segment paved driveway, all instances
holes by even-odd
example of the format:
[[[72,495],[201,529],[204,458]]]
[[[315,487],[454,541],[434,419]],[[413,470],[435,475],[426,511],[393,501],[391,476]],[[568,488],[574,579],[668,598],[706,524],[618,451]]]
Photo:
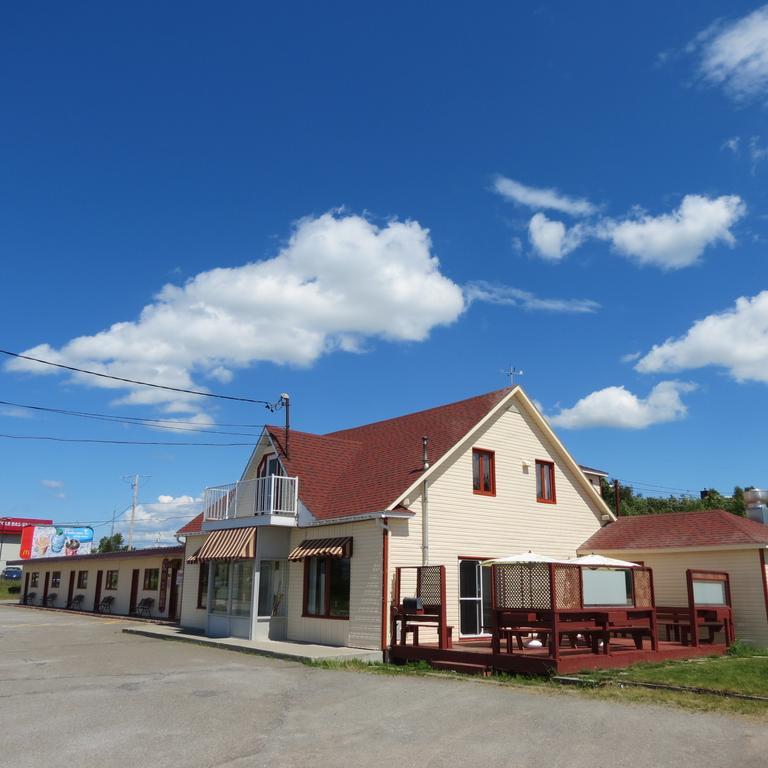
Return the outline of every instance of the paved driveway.
[[[14,768],[67,768],[243,766],[420,766],[503,766],[588,768],[714,766],[765,767],[768,763],[768,728],[745,720],[645,706],[626,706],[569,696],[515,690],[476,683],[428,678],[379,676],[308,668],[298,664],[122,634],[120,619],[93,618],[0,605],[0,701],[3,707],[0,764]]]

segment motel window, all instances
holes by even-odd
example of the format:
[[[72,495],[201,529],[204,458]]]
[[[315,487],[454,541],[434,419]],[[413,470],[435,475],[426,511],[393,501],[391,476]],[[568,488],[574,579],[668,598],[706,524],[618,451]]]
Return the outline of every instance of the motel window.
[[[118,578],[119,570],[106,570],[105,590],[117,590],[118,586]]]
[[[159,581],[159,568],[154,568],[152,569],[145,569],[144,572],[143,589],[147,591],[155,591],[158,589]]]
[[[198,609],[206,609],[208,600],[209,563],[205,562],[200,564],[199,569],[198,583],[197,606]]]
[[[87,589],[88,575],[88,571],[79,571],[77,578],[77,589]]]
[[[304,615],[309,616],[328,618],[349,618],[350,588],[350,558],[325,558],[309,557],[305,561]]]
[[[32,572],[31,575],[30,586],[33,587],[38,587],[39,585],[39,572]]]
[[[536,468],[537,501],[544,503],[556,503],[554,462],[536,460],[535,464]]]
[[[51,575],[51,585],[50,583],[51,588],[59,588],[61,583],[61,571],[53,571]]]
[[[495,496],[495,457],[494,452],[486,450],[477,449],[473,449],[472,459],[473,463],[473,490],[475,494]]]

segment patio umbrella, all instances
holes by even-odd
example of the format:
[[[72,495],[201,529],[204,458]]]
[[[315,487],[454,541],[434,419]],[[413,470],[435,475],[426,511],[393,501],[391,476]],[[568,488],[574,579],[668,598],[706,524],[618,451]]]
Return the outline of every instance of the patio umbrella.
[[[550,556],[540,555],[529,550],[528,552],[523,552],[506,556],[499,558],[483,561],[481,565],[486,566],[510,564],[525,564],[548,563],[563,563],[568,561],[559,558],[555,558]]]
[[[592,553],[590,554],[575,558],[569,561],[572,564],[584,566],[601,566],[619,568],[632,568],[641,567],[636,563],[608,557],[598,554]]]

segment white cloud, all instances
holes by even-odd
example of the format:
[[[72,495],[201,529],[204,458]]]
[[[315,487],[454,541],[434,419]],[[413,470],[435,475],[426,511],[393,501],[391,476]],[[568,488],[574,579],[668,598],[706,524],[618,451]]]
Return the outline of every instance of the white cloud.
[[[550,261],[559,261],[581,244],[584,238],[584,229],[579,225],[568,228],[560,221],[548,219],[544,213],[536,213],[529,222],[529,237],[532,244],[540,256]]]
[[[330,213],[298,221],[286,246],[273,258],[233,268],[218,268],[198,274],[181,286],[166,284],[135,321],[120,322],[94,335],[77,337],[57,349],[43,343],[26,351],[28,355],[119,376],[184,388],[203,389],[192,377],[200,375],[227,382],[233,370],[262,361],[305,366],[334,350],[358,350],[366,339],[379,338],[394,341],[424,341],[434,327],[453,323],[466,308],[461,288],[442,274],[432,250],[429,232],[415,221],[392,221],[380,227],[360,216]],[[195,398],[74,373],[73,380],[86,385],[129,391],[119,402],[164,405],[170,412],[189,412],[199,409]],[[52,374],[56,369],[17,359],[6,364],[9,370]]]
[[[768,289],[752,297],[739,297],[732,309],[713,314],[695,322],[683,336],[654,346],[635,366],[637,371],[649,373],[679,371],[710,366],[718,366],[726,369],[732,377],[738,381],[752,380],[768,383]]]
[[[691,383],[676,381],[665,381],[655,385],[646,398],[640,398],[621,386],[612,386],[596,391],[581,399],[571,408],[564,409],[550,418],[551,423],[557,427],[576,429],[602,427],[628,429],[644,429],[654,424],[675,421],[684,418],[687,413],[687,407],[682,401],[680,395],[694,390],[696,386]]]
[[[737,156],[740,154],[740,137],[736,136],[737,137],[732,137],[726,140],[721,147],[721,149],[727,149]]]
[[[633,362],[638,359],[642,356],[642,352],[638,351],[636,352],[624,354],[621,358],[621,362],[626,363]]]
[[[746,213],[746,207],[740,197],[734,195],[709,198],[699,195],[686,195],[675,212],[655,216],[645,215],[617,222],[603,222],[598,231],[598,236],[610,240],[617,251],[641,264],[657,266],[665,270],[672,270],[690,266],[698,261],[706,247],[719,242],[732,245],[735,241],[730,228]]]
[[[700,34],[687,50],[700,53],[699,71],[702,78],[711,84],[721,86],[734,100],[741,101],[764,96],[768,91],[768,4],[737,20],[725,24],[716,23]]]
[[[60,489],[64,487],[64,482],[60,480],[43,479],[41,481],[41,485],[46,488],[51,489]]]
[[[500,305],[514,306],[527,310],[582,314],[596,312],[601,307],[597,302],[587,299],[569,299],[541,298],[530,292],[510,286],[482,281],[475,281],[465,285],[465,297],[468,304],[477,301]]]
[[[538,210],[548,209],[575,216],[582,216],[589,215],[595,212],[595,206],[586,199],[568,197],[554,189],[538,188],[527,186],[517,181],[501,176],[497,176],[494,182],[494,190],[507,200]]]
[[[156,502],[137,504],[134,525],[133,545],[137,548],[162,545],[173,545],[177,543],[175,532],[191,519],[202,511],[202,499],[188,495],[174,496],[161,493]],[[117,523],[116,527],[123,535],[126,543],[128,539],[129,518],[130,512],[126,512]]]

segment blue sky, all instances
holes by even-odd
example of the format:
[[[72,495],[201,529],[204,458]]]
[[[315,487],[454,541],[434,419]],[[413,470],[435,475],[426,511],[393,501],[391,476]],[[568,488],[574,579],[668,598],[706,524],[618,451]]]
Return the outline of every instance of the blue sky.
[[[124,376],[269,400],[291,393],[295,428],[328,432],[501,388],[509,364],[525,369],[522,385],[543,408],[576,458],[650,492],[653,486],[695,490],[766,483],[762,444],[768,376],[768,299],[764,256],[768,225],[768,128],[768,12],[755,3],[563,4],[495,4],[469,13],[465,4],[397,3],[376,10],[352,3],[286,3],[268,8],[246,3],[133,4],[123,9],[83,3],[6,7],[0,11],[0,239],[5,287],[0,313],[2,348]],[[147,542],[183,521],[204,486],[237,479],[250,451],[247,447],[89,446],[0,439],[4,496],[0,514],[46,516],[62,522],[102,522],[130,501],[123,475],[141,473]],[[268,417],[260,406],[167,397],[11,363],[0,370],[0,399],[11,403],[215,424],[261,424]],[[138,440],[250,441],[244,438],[142,429],[0,407],[3,434]]]

